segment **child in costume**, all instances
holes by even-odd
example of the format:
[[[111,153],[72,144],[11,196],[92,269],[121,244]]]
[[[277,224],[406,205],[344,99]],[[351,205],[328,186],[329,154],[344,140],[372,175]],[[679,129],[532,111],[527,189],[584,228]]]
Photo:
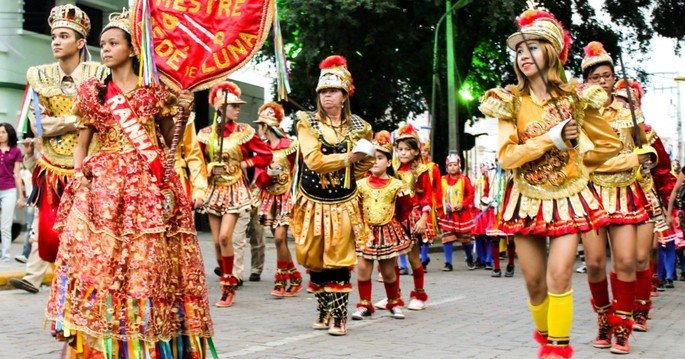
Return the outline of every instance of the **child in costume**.
[[[616,155],[623,145],[597,111],[607,99],[606,93],[598,86],[577,85],[563,80],[563,64],[567,58],[571,38],[558,20],[546,11],[532,9],[526,11],[517,19],[519,30],[508,38],[507,46],[516,52],[514,68],[518,81],[516,85],[488,90],[481,100],[480,110],[484,115],[499,119],[498,150],[497,156],[502,168],[514,170],[513,181],[509,182],[503,204],[501,231],[514,236],[519,255],[519,263],[527,285],[529,307],[536,327],[535,338],[540,344],[539,358],[571,358],[573,353],[570,341],[573,307],[571,280],[580,233],[594,230],[606,224],[608,218],[597,197],[588,187],[589,173],[608,159]]]
[[[401,308],[404,304],[400,296],[398,276],[395,270],[396,256],[408,252],[411,245],[411,240],[400,224],[409,214],[412,208],[410,195],[403,182],[388,173],[392,162],[392,143],[390,135],[387,131],[381,131],[376,134],[374,143],[376,150],[376,162],[370,170],[370,175],[357,182],[363,206],[365,223],[369,226],[373,234],[373,239],[357,246],[358,264],[358,272],[357,276],[360,301],[357,305],[357,310],[350,316],[355,320],[360,320],[366,317],[370,317],[375,310],[371,302],[371,275],[374,260],[379,262],[379,270],[382,276],[388,300],[386,307],[391,313],[393,318],[404,319]]]
[[[453,268],[452,264],[453,242],[458,240],[462,243],[466,256],[466,260],[469,267],[473,267],[473,245],[471,241],[472,230],[474,229],[474,224],[472,212],[474,197],[474,189],[468,176],[464,175],[461,170],[461,160],[457,154],[451,153],[446,159],[447,175],[442,177],[442,206],[443,210],[439,222],[440,226],[444,233],[441,237],[442,241],[445,259],[445,266],[444,271],[451,271]]]

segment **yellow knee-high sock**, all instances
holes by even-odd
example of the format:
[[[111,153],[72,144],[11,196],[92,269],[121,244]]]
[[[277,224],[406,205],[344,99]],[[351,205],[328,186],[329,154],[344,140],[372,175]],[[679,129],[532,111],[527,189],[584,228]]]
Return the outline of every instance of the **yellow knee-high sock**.
[[[564,293],[558,294],[548,293],[549,300],[548,319],[548,344],[560,346],[568,345],[573,318],[573,291],[572,289]]]
[[[543,302],[537,305],[532,305],[529,299],[528,304],[529,308],[535,324],[536,328],[542,336],[547,336],[548,332],[548,315],[550,299],[549,301],[549,294],[543,301]]]

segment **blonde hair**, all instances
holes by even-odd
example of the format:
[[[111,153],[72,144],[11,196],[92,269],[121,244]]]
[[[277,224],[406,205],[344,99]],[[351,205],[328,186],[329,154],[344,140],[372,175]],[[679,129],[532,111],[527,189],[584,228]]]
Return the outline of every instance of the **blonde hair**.
[[[343,93],[343,105],[341,113],[341,122],[345,122],[346,120],[350,119],[352,115],[349,103],[349,96],[347,92],[343,90],[339,90]],[[316,102],[317,106],[316,111],[319,119],[324,119],[328,117],[328,116],[322,106],[320,100],[319,94],[317,91]]]
[[[557,52],[551,44],[545,41],[538,40],[544,58],[543,63],[538,64],[542,73],[546,70],[546,78],[550,87],[550,91],[555,92],[560,95],[572,93],[574,90],[572,85],[563,81],[560,74],[563,69]],[[516,52],[513,66],[518,80],[516,87],[519,93],[530,93],[530,82],[520,69],[518,65],[518,52]]]

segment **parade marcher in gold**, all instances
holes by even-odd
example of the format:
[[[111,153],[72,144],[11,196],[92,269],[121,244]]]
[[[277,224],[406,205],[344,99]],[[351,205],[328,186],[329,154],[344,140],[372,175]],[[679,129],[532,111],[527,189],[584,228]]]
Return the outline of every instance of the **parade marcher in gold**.
[[[530,310],[536,326],[535,338],[541,344],[539,358],[569,358],[573,355],[570,339],[573,314],[572,281],[573,265],[581,233],[595,230],[608,223],[608,216],[602,208],[598,196],[588,187],[589,173],[620,151],[622,144],[606,121],[600,116],[598,110],[607,99],[606,93],[598,86],[579,85],[565,82],[562,76],[570,45],[570,37],[561,24],[552,14],[541,10],[527,10],[517,19],[520,30],[508,37],[507,46],[516,52],[514,67],[518,80],[517,85],[488,90],[482,99],[480,109],[485,115],[499,119],[498,159],[503,168],[514,170],[513,180],[509,183],[503,203],[503,214],[500,229],[507,234],[514,235],[521,266],[528,290]],[[572,145],[577,140],[577,147]]]
[[[591,186],[598,195],[610,219],[609,223],[596,232],[590,232],[583,235],[583,244],[587,269],[587,277],[592,296],[592,307],[598,315],[598,333],[593,344],[597,348],[610,348],[613,353],[626,354],[630,352],[628,338],[632,328],[632,316],[635,305],[636,285],[636,254],[638,238],[638,226],[648,221],[647,200],[643,188],[638,181],[638,174],[642,165],[651,160],[650,155],[646,153],[636,153],[638,139],[634,138],[634,124],[629,103],[614,92],[615,77],[613,60],[604,49],[602,43],[592,42],[584,48],[585,54],[582,64],[583,78],[587,83],[601,86],[607,94],[607,99],[600,111],[624,145],[619,155],[607,161],[599,167],[591,175]],[[614,301],[609,298],[606,270],[606,244],[609,240],[611,245],[612,268],[610,278]],[[645,144],[644,119],[639,108],[634,108],[639,135]],[[647,229],[651,236],[653,229]],[[612,344],[612,332],[615,339]]]
[[[234,82],[224,81],[214,86],[210,92],[209,101],[218,115],[219,120],[211,126],[201,129],[197,136],[207,163],[207,172],[209,179],[208,197],[200,211],[208,214],[210,227],[215,245],[220,244],[221,258],[220,263],[222,275],[221,279],[222,293],[220,300],[215,303],[219,307],[228,307],[232,305],[238,280],[233,274],[234,255],[233,236],[239,216],[250,211],[256,202],[251,193],[245,171],[249,168],[263,168],[271,163],[272,155],[271,151],[251,126],[237,122],[240,111],[240,105],[246,103],[240,98],[241,90]]]
[[[353,147],[361,140],[370,141],[372,136],[371,125],[350,112],[349,98],[353,91],[352,78],[347,68],[347,62],[342,56],[330,56],[320,63],[321,72],[317,88],[317,112],[298,112],[297,132],[303,164],[300,171],[291,227],[294,235],[298,262],[310,271],[310,283],[308,288],[317,298],[319,315],[313,325],[313,329],[328,329],[331,335],[346,335],[347,304],[352,287],[350,280],[350,267],[356,265],[355,242],[366,243],[370,234],[364,226],[356,180],[362,178],[368,169],[373,165],[374,159],[363,152],[352,152]]]
[[[297,159],[298,142],[286,136],[285,132],[279,127],[284,115],[284,108],[276,102],[270,102],[263,105],[258,112],[260,117],[254,122],[259,124],[259,133],[272,150],[273,154],[272,163],[265,169],[255,175],[255,182],[259,190],[259,199],[260,203],[258,213],[261,225],[272,228],[277,254],[277,267],[275,275],[275,283],[271,294],[276,297],[293,297],[302,289],[302,276],[293,263],[292,256],[287,244],[287,232],[290,221],[292,206],[291,193],[292,179]],[[291,286],[285,286],[289,280]]]

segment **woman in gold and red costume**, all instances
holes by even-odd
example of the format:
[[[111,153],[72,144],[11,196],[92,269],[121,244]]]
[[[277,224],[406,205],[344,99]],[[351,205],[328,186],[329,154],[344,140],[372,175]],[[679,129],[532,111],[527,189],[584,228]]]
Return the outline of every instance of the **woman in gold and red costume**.
[[[303,164],[300,168],[296,195],[291,224],[295,242],[298,262],[310,271],[310,282],[308,291],[314,293],[317,299],[319,313],[312,327],[318,330],[328,329],[330,335],[346,335],[347,307],[352,286],[350,282],[350,268],[357,264],[355,243],[365,243],[371,234],[364,224],[356,180],[361,179],[374,162],[368,151],[356,146],[371,146],[372,130],[369,124],[351,112],[349,100],[354,91],[351,74],[347,68],[347,60],[341,56],[333,55],[323,60],[320,65],[321,72],[317,86],[317,110],[313,112],[298,112],[297,132]]]
[[[171,143],[175,113],[187,114],[192,102],[192,94],[183,91],[177,98],[162,86],[139,86],[128,17],[126,12],[112,16],[100,36],[101,56],[112,74],[102,83],[95,78],[85,82],[79,87],[76,109],[81,116],[78,142],[74,158],[76,174],[66,189],[59,209],[56,228],[61,231],[60,244],[46,318],[53,322],[56,335],[68,342],[69,356],[73,358],[149,357],[159,358],[161,353],[177,352],[177,357],[204,358],[205,344],[212,334],[204,268],[192,217],[191,206],[173,169],[164,167],[161,142]],[[86,159],[89,144],[96,139],[101,147]],[[169,193],[175,197],[175,205],[163,206],[164,199]]]
[[[625,146],[619,155],[605,162],[591,175],[591,186],[599,196],[610,221],[597,232],[586,233],[583,237],[588,282],[591,290],[593,308],[598,315],[598,332],[593,345],[597,348],[610,348],[613,353],[625,354],[631,352],[628,339],[633,327],[632,317],[636,298],[636,279],[643,283],[648,272],[641,272],[639,278],[636,273],[636,261],[638,237],[638,227],[648,221],[649,215],[647,209],[648,202],[642,187],[638,181],[638,175],[642,165],[651,160],[647,152],[638,155],[630,105],[626,100],[614,93],[615,76],[613,61],[600,42],[592,42],[584,48],[585,56],[581,66],[585,82],[601,86],[608,96],[601,110],[604,117],[618,135]],[[612,269],[610,279],[614,301],[610,301],[606,271],[606,244],[608,239],[611,244]],[[638,108],[634,108],[642,142],[646,142],[643,126],[644,119]],[[645,230],[651,247],[653,225],[649,224]],[[612,344],[612,332],[614,339]]]
[[[519,30],[507,39],[507,46],[516,52],[514,67],[518,84],[486,91],[480,109],[486,116],[499,118],[498,159],[503,168],[514,170],[513,180],[509,183],[503,205],[501,230],[514,237],[528,292],[530,310],[536,326],[535,338],[541,344],[539,358],[571,358],[573,351],[569,341],[573,314],[572,281],[573,265],[581,233],[595,230],[608,223],[608,217],[597,196],[588,186],[589,174],[608,159],[616,155],[623,145],[597,111],[608,98],[600,87],[567,83],[562,79],[563,67],[570,45],[570,38],[559,21],[550,13],[540,10],[527,10],[518,19]],[[570,145],[577,140],[578,147]]]
[[[652,127],[643,122],[642,127],[646,136],[645,148],[654,150],[657,161],[649,171],[638,177],[638,182],[645,194],[647,201],[645,208],[650,216],[648,221],[637,226],[637,239],[635,308],[633,312],[633,331],[644,332],[648,330],[647,321],[652,304],[651,297],[651,282],[653,275],[651,260],[655,245],[660,245],[659,251],[669,251],[674,259],[675,241],[682,238],[682,232],[671,223],[667,210],[669,198],[677,179],[671,172],[671,161],[660,138]],[[617,98],[628,101],[627,91],[631,91],[630,99],[633,103],[634,109],[637,116],[643,116],[640,108],[643,91],[639,83],[631,80],[628,88],[624,80],[619,80],[614,87],[614,93]]]
[[[220,263],[222,295],[215,305],[220,308],[232,306],[238,281],[233,274],[234,249],[232,238],[239,215],[243,212],[249,212],[256,201],[250,190],[246,172],[248,168],[265,168],[272,160],[271,150],[259,137],[255,130],[249,125],[237,122],[240,112],[240,105],[246,103],[240,98],[241,90],[234,82],[224,81],[211,88],[209,102],[216,112],[218,120],[211,126],[203,128],[198,134],[198,139],[207,163],[207,172],[209,176],[208,197],[199,212],[207,213],[214,243],[219,246],[221,255]]]
[[[289,138],[280,126],[284,113],[283,107],[275,102],[270,102],[263,105],[258,112],[260,117],[254,122],[259,124],[258,132],[272,150],[273,156],[272,162],[265,170],[261,170],[255,177],[256,184],[259,189],[259,198],[260,204],[258,214],[261,225],[272,228],[277,253],[277,265],[274,288],[271,293],[274,297],[293,297],[302,289],[302,276],[293,262],[292,256],[287,244],[287,232],[290,221],[292,207],[291,196],[292,177],[297,159],[298,141]],[[290,286],[286,287],[289,280]]]

